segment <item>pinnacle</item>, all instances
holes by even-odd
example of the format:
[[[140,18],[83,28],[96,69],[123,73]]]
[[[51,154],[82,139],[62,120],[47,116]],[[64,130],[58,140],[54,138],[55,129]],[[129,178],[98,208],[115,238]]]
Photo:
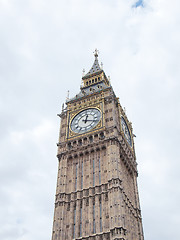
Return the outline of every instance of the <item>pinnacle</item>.
[[[95,73],[102,71],[101,67],[100,66],[98,60],[98,54],[99,52],[96,48],[94,52],[95,59],[93,65],[89,71],[84,77],[87,77]]]

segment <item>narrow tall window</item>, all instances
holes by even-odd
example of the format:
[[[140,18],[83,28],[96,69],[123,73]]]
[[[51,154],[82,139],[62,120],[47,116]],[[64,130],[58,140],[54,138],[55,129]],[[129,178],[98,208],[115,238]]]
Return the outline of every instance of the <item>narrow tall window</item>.
[[[79,235],[81,238],[82,234],[82,207],[81,205],[80,212],[80,230]]]
[[[101,166],[100,157],[99,160],[99,186],[101,183]]]
[[[102,203],[100,201],[100,232],[102,232]]]
[[[74,218],[73,231],[73,239],[75,239],[75,234],[76,220],[76,209],[74,209]]]
[[[82,163],[81,176],[81,189],[83,189],[83,161]]]
[[[93,203],[93,233],[97,232],[96,231],[95,222],[95,203]]]
[[[78,168],[78,164],[76,164],[75,175],[75,191],[77,191],[77,174]]]
[[[95,162],[93,158],[93,186],[95,186]]]
[[[62,170],[62,166],[60,165],[59,164],[59,169],[61,169],[60,172],[59,179],[59,183],[61,186],[61,180]]]

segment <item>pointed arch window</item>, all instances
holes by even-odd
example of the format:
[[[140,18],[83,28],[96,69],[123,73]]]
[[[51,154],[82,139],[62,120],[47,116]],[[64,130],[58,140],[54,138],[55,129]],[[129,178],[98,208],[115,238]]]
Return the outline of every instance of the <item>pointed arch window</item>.
[[[101,162],[99,157],[99,186],[101,183]]]
[[[95,220],[95,202],[93,202],[93,235],[96,231]]]
[[[77,191],[77,176],[78,168],[78,164],[76,162],[75,173],[75,191]]]
[[[80,229],[79,236],[82,237],[82,205],[80,208]]]
[[[81,189],[83,189],[83,163],[82,161],[81,170]]]
[[[102,232],[102,205],[101,200],[99,204],[101,205],[99,205],[100,207],[100,232]]]
[[[93,158],[93,188],[95,185],[95,160]]]
[[[73,230],[73,239],[75,239],[75,235],[76,223],[76,208],[74,208],[74,217]]]

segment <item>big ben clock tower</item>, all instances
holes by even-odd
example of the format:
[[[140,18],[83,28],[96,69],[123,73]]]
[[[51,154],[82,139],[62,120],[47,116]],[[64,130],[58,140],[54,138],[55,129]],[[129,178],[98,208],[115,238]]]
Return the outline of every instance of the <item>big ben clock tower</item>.
[[[132,126],[120,104],[106,75],[99,65],[98,60],[98,53],[95,49],[95,60],[93,65],[89,72],[82,77],[83,84],[79,93],[73,99],[68,99],[66,103],[67,107],[59,114],[61,121],[57,158],[59,162],[53,228],[52,240],[71,240],[75,239],[80,240],[144,240],[137,184],[137,166],[134,148],[133,134]]]

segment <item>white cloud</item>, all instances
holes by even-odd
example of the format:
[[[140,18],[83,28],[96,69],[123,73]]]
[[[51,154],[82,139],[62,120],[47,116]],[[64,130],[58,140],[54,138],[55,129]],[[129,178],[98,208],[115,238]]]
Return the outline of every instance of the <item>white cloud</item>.
[[[1,192],[0,207],[0,239],[9,240],[50,239],[53,216],[53,206],[57,171],[56,144],[58,140],[59,120],[55,115],[61,111],[61,104],[65,101],[67,89],[70,89],[70,96],[75,95],[79,90],[82,68],[88,71],[94,61],[92,53],[96,47],[100,50],[100,58],[104,63],[104,69],[107,75],[111,75],[111,81],[116,93],[120,98],[121,104],[126,107],[129,118],[133,123],[134,131],[137,136],[136,140],[136,149],[139,173],[139,186],[145,234],[146,240],[173,239],[180,239],[180,230],[173,227],[179,224],[180,211],[178,204],[180,193],[178,189],[179,177],[179,170],[178,148],[180,129],[179,95],[180,89],[179,79],[180,75],[179,64],[180,49],[179,44],[180,37],[179,24],[180,19],[179,12],[180,3],[176,0],[168,1],[154,0],[144,1],[144,7],[132,8],[133,4],[138,1],[129,0],[113,1],[104,0],[94,1],[73,0],[63,1],[44,1],[0,0],[0,87],[1,135],[0,188]]]

